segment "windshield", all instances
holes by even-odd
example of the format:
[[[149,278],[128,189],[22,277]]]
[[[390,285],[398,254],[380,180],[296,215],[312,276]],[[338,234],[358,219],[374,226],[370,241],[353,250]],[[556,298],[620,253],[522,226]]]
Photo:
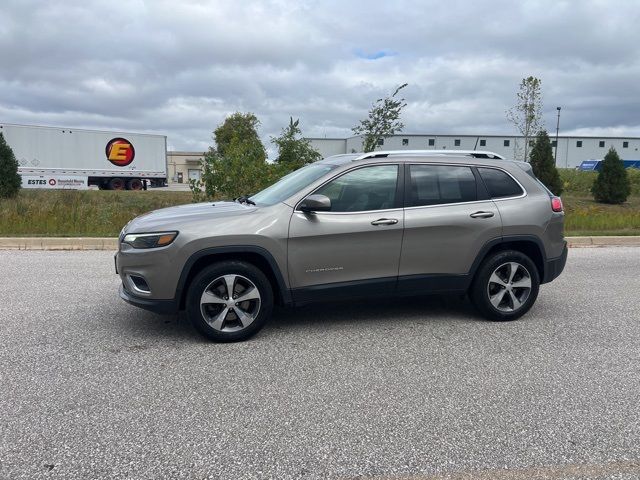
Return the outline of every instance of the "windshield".
[[[268,206],[281,202],[337,167],[337,165],[329,164],[311,164],[295,171],[283,177],[277,182],[249,198],[260,206]]]

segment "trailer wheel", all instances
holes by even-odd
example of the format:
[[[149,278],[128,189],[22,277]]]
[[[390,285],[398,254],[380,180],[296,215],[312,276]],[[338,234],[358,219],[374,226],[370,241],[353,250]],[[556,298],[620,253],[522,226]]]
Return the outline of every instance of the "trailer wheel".
[[[124,190],[125,188],[125,183],[123,179],[119,178],[111,178],[108,183],[110,191],[111,190]]]
[[[143,189],[143,185],[141,180],[136,178],[132,179],[130,179],[127,183],[127,189],[130,190],[141,190]]]

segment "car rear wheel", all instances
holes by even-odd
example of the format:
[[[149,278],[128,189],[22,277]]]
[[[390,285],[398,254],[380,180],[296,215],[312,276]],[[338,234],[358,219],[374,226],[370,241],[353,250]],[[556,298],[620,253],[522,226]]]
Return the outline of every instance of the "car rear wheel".
[[[259,331],[271,316],[273,305],[273,291],[269,281],[261,270],[248,263],[236,261],[227,261],[214,264],[200,271],[192,282],[187,293],[186,307],[189,319],[200,333],[215,341],[226,342],[245,340]]]
[[[526,255],[517,251],[502,251],[494,254],[485,260],[479,268],[471,288],[470,295],[473,302],[482,315],[491,320],[500,321],[514,320],[525,314],[534,304],[539,291],[540,279],[537,268],[531,259]]]

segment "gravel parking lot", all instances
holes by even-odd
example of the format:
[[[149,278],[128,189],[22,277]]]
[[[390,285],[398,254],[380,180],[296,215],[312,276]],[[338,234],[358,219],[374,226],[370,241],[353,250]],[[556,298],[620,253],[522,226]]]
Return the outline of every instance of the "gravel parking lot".
[[[132,307],[118,300],[112,254],[105,252],[34,252],[0,251],[0,269],[3,279],[0,297],[0,478],[194,478],[274,478],[529,479],[640,479],[640,248],[572,249],[565,272],[556,282],[542,287],[537,304],[523,320],[505,324],[482,321],[467,303],[454,298],[422,298],[334,304],[277,312],[274,321],[249,342],[223,345],[205,342],[181,316],[162,317]]]

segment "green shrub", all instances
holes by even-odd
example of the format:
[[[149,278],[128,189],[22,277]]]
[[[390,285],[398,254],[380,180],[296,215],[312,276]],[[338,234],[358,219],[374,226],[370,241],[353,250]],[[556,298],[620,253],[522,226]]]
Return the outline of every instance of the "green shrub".
[[[6,142],[2,133],[0,133],[0,198],[10,198],[15,197],[21,187],[21,178],[18,172],[18,164],[14,154],[11,148]]]
[[[534,145],[530,154],[530,163],[536,177],[552,192],[556,195],[560,195],[563,190],[563,183],[556,168],[551,143],[546,131],[542,130],[538,134]]]
[[[585,196],[590,196],[592,187],[598,175],[598,172],[590,171],[583,171],[572,169],[559,169],[560,178],[562,179],[565,194],[573,194]],[[631,195],[636,196],[640,195],[640,169],[630,168],[626,170],[629,179],[631,188]]]
[[[619,204],[624,203],[627,199],[631,192],[631,187],[629,177],[622,161],[619,157],[615,149],[611,148],[606,155],[601,165],[601,169],[593,185],[592,190],[595,200],[602,203]]]

